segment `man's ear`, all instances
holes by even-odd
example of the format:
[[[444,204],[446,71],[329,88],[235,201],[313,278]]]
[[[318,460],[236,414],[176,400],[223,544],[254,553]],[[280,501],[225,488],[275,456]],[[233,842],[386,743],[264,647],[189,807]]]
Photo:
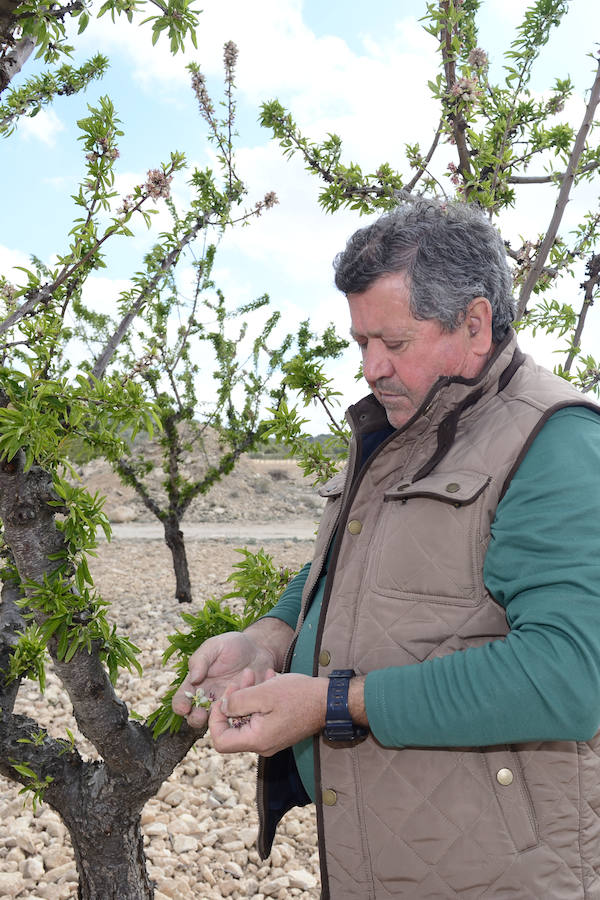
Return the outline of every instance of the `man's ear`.
[[[473,353],[478,356],[487,356],[493,348],[492,335],[492,312],[491,305],[488,299],[484,297],[477,297],[472,300],[467,308],[464,322],[466,326],[470,342],[470,347]]]

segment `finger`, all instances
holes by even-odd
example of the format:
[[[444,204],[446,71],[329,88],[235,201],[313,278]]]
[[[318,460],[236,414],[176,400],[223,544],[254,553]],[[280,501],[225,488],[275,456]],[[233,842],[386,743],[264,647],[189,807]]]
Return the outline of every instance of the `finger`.
[[[209,716],[209,711],[200,707],[198,708],[192,708],[190,712],[185,717],[189,726],[196,729],[204,728],[207,724]]]
[[[254,671],[249,668],[245,668],[240,674],[237,685],[237,689],[243,689],[252,686],[256,685],[256,675]]]
[[[232,689],[230,684],[221,701],[221,708],[225,715],[231,717],[239,717],[257,713],[266,714],[271,711],[272,705],[270,698],[270,692],[267,688],[268,682],[263,682],[259,684],[236,690]]]
[[[188,671],[183,681],[174,695],[172,701],[172,707],[175,713],[186,716],[192,708],[192,699],[186,694],[195,694],[199,686],[206,678],[210,667],[218,655],[216,647],[212,653],[210,647],[205,647],[195,652],[190,658],[188,665]]]
[[[239,727],[231,727],[229,718],[223,711],[220,703],[214,705],[210,715],[209,722],[210,733],[214,748],[222,753],[231,753],[255,750],[256,739],[252,731],[251,720]]]

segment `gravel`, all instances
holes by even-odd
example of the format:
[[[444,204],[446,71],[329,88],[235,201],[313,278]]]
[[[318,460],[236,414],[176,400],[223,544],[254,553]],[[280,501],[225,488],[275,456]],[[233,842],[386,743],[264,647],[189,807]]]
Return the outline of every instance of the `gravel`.
[[[143,810],[142,821],[149,874],[156,884],[156,900],[243,898],[262,900],[266,898],[311,900],[320,896],[317,842],[313,805],[289,813],[281,825],[269,860],[261,862],[256,851],[255,758],[251,753],[223,757],[213,750],[208,736],[200,740]],[[111,616],[141,649],[144,677],[123,673],[116,688],[130,708],[143,715],[148,714],[173,677],[171,671],[161,668],[161,655],[166,646],[166,635],[182,624],[178,613],[197,609],[207,597],[227,591],[226,579],[234,563],[241,559],[234,542],[225,540],[194,540],[186,542],[196,603],[182,607],[173,599],[173,578],[169,551],[161,540],[117,540],[101,546],[92,567],[99,593],[112,603]],[[0,897],[58,900],[77,897],[77,876],[67,831],[57,815],[43,803],[34,813],[29,802],[24,806],[18,785],[3,779],[0,806]],[[75,734],[81,754],[94,758],[95,751],[78,732],[65,691],[51,671],[44,696],[31,681],[21,687],[15,710],[34,717],[55,737],[66,737],[67,727]],[[263,544],[278,564],[299,568],[311,555],[310,541],[280,540]]]

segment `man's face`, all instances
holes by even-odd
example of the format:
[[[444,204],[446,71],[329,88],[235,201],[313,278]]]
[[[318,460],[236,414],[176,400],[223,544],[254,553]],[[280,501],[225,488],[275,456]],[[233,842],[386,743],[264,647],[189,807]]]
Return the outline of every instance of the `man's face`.
[[[366,291],[348,295],[351,319],[351,335],[361,348],[364,375],[373,393],[384,407],[390,424],[398,429],[414,415],[437,378],[444,375],[474,377],[479,374],[486,360],[479,351],[481,340],[475,347],[474,336],[482,323],[478,320],[474,322],[468,313],[463,323],[452,333],[444,332],[437,320],[416,320],[409,310],[409,293],[404,273],[394,273],[380,277]]]

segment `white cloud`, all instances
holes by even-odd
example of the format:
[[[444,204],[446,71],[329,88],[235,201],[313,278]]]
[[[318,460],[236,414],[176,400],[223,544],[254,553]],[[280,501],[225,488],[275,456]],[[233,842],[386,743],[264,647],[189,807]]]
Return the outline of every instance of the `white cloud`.
[[[0,245],[0,274],[4,276],[7,280],[15,284],[20,285],[26,283],[26,278],[24,273],[15,268],[18,266],[27,268],[30,267],[30,261],[28,255],[19,250]]]
[[[34,117],[24,117],[19,121],[18,131],[22,138],[26,140],[38,140],[49,147],[54,147],[57,141],[57,137],[60,132],[64,130],[64,126],[54,110],[42,110]]]

